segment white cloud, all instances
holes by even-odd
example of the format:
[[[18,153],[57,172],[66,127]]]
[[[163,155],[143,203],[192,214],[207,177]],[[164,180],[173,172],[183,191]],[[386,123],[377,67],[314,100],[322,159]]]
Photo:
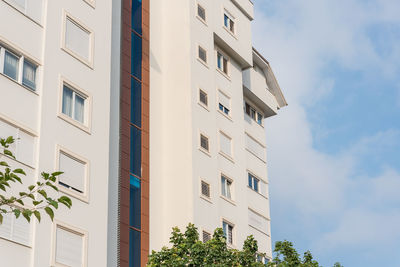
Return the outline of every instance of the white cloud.
[[[312,112],[312,106],[322,98],[328,97],[334,88],[336,78],[323,72],[331,64],[337,64],[346,69],[362,71],[369,74],[380,72],[384,75],[392,75],[400,70],[400,49],[395,38],[386,53],[380,53],[368,34],[372,26],[400,23],[400,17],[396,11],[400,10],[400,1],[390,0],[365,1],[347,0],[330,1],[310,0],[294,0],[282,1],[260,0],[255,2],[256,16],[253,29],[256,48],[269,60],[290,106],[281,110],[280,114],[266,122],[269,158],[270,185],[272,208],[272,215],[284,216],[280,218],[272,218],[272,230],[282,227],[293,227],[293,221],[284,223],[285,218],[295,219],[296,231],[303,231],[302,236],[307,236],[309,248],[314,249],[323,254],[334,248],[361,245],[375,250],[375,241],[392,242],[400,237],[400,230],[393,227],[400,224],[400,195],[397,190],[400,186],[400,174],[388,167],[380,174],[375,177],[363,177],[357,172],[363,158],[373,154],[375,149],[382,149],[398,141],[400,136],[399,131],[388,131],[379,133],[361,140],[337,154],[324,153],[315,149],[311,125],[306,111]],[[292,229],[287,229],[288,233],[296,232]],[[273,225],[278,221],[283,224]]]

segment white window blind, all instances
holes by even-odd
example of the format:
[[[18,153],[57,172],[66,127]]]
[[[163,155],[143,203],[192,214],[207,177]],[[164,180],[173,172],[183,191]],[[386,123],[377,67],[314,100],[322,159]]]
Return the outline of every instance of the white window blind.
[[[14,215],[15,214],[8,214],[3,217],[3,222],[0,226],[0,236],[18,243],[29,246],[30,244],[31,229],[30,225],[23,216],[20,216],[17,220]]]
[[[232,157],[232,142],[231,138],[230,138],[221,132],[220,133],[220,148],[221,152],[222,152],[227,155],[231,157]]]
[[[259,158],[265,162],[266,160],[266,152],[264,147],[250,136],[246,134],[245,136],[246,140],[246,148]]]
[[[74,21],[70,18],[68,16],[66,20],[65,39],[65,47],[71,50],[78,55],[89,62],[90,52],[90,33],[86,30],[81,27]]]
[[[58,263],[63,264],[67,266],[74,267],[79,267],[83,266],[83,235],[69,231],[65,229],[58,226],[56,230],[56,252],[55,261]]]
[[[259,193],[266,197],[267,197],[267,184],[263,181],[261,179],[259,184],[260,186],[260,191]]]
[[[43,0],[4,0],[7,2],[12,5],[19,10],[34,20],[39,23],[41,23],[42,10],[43,6]]]
[[[9,150],[13,153],[17,160],[33,167],[35,158],[34,156],[35,148],[35,137],[21,130],[20,129],[9,124],[4,121],[0,120],[0,138],[6,138],[9,136],[13,136],[15,140],[14,144],[9,147]]]
[[[268,220],[262,216],[261,216],[258,214],[249,209],[248,211],[249,225],[262,232],[266,234],[268,234]]]
[[[81,193],[83,193],[85,189],[86,164],[70,156],[63,152],[60,152],[59,157],[59,170],[64,172],[59,178],[59,182],[63,185]]]

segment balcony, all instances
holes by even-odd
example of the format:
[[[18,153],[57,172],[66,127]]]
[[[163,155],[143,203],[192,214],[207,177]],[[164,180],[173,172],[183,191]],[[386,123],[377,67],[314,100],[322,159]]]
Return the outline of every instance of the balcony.
[[[244,96],[254,103],[264,113],[265,117],[269,117],[277,114],[278,109],[279,105],[275,96],[271,92],[268,87],[266,79],[262,74],[258,72],[253,68],[249,68],[243,71],[243,88]]]

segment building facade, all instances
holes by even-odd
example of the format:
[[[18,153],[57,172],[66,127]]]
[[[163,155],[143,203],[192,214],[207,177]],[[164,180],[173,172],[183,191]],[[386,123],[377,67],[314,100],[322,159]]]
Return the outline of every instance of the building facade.
[[[44,217],[40,224],[34,220],[30,223],[8,216],[0,227],[0,256],[6,267],[43,266],[145,266],[149,252],[167,245],[172,227],[184,228],[190,221],[198,227],[202,240],[206,241],[217,227],[223,227],[229,247],[240,249],[245,238],[252,233],[258,241],[260,252],[271,256],[270,224],[265,130],[268,126],[265,119],[276,114],[286,103],[268,62],[253,48],[251,40],[251,22],[254,17],[253,3],[248,0],[172,0],[117,0],[109,1],[87,0],[0,0],[0,95],[3,100],[0,109],[0,137],[12,135],[19,139],[12,148],[17,160],[7,159],[16,167],[21,167],[26,171],[25,186],[36,183],[41,171],[63,170],[64,174],[57,181],[63,194],[70,196],[74,204],[71,210],[59,208],[53,222]],[[12,189],[17,192],[25,188],[18,185]]]

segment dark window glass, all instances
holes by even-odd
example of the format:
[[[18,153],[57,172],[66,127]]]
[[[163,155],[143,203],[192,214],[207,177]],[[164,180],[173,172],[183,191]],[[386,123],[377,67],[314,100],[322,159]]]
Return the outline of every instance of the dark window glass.
[[[131,122],[136,125],[136,126],[141,127],[141,114],[142,116],[141,109],[142,100],[141,102],[142,95],[141,88],[141,83],[135,79],[131,77]]]
[[[132,29],[137,32],[137,33],[142,34],[142,0],[132,0]]]
[[[224,16],[224,23],[225,27],[228,27],[229,25],[229,18],[225,13]]]
[[[253,188],[252,187],[252,177],[249,173],[248,176],[248,183],[249,187]]]
[[[131,71],[132,75],[133,75],[140,80],[141,80],[141,76],[142,58],[142,38],[136,34],[132,32],[131,36],[132,40],[131,49]]]
[[[207,63],[207,54],[206,50],[199,46],[198,51],[198,57],[203,61],[206,63]]]
[[[205,21],[206,19],[206,12],[204,8],[199,5],[198,6],[198,16]]]
[[[22,84],[29,87],[34,90],[36,89],[36,65],[33,64],[28,61],[25,60],[24,62],[23,69],[23,75]]]
[[[131,125],[131,137],[130,158],[130,172],[139,177],[141,177],[141,131],[135,127]]]
[[[140,180],[132,175],[130,177],[130,226],[137,228],[137,229],[141,229],[141,184]]]
[[[3,73],[9,77],[15,80],[17,80],[18,74],[18,70],[19,58],[11,53],[7,51],[5,51],[4,60],[4,64]]]
[[[209,149],[209,143],[208,138],[202,135],[200,137],[200,141],[201,147],[208,151]]]
[[[137,230],[130,229],[129,236],[130,241],[129,258],[129,266],[132,267],[138,267],[142,266],[140,264],[141,259],[140,258],[140,248],[141,250],[140,241],[140,232],[136,231]]]
[[[208,104],[208,98],[206,93],[201,90],[200,91],[200,102],[207,106]]]

